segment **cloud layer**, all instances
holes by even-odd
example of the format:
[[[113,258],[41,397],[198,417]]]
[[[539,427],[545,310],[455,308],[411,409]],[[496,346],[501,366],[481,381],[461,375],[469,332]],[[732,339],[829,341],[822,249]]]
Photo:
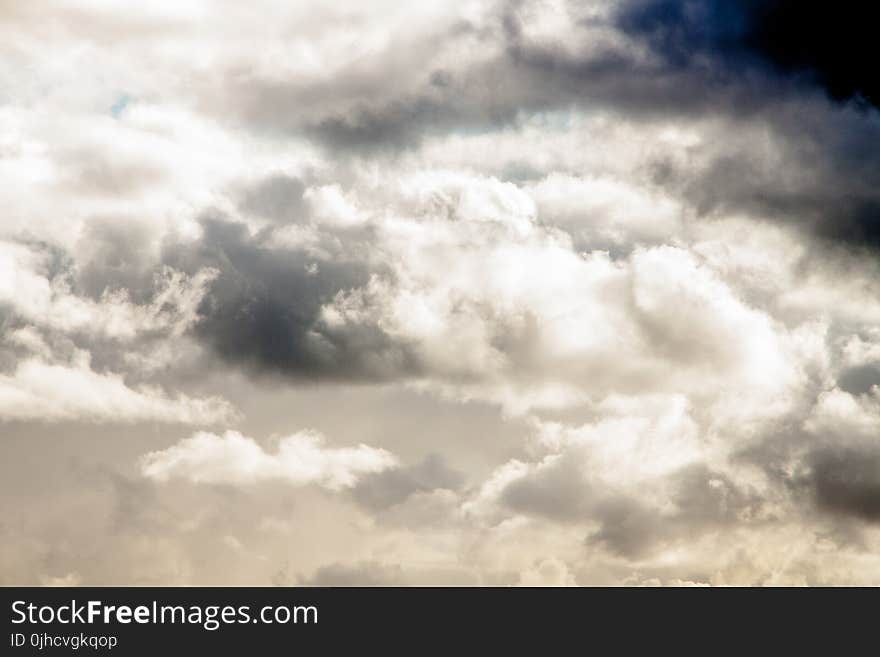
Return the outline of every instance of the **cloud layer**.
[[[855,2],[815,9],[802,3],[652,0],[323,3],[158,3],[124,10],[82,0],[51,5],[21,4],[0,8],[0,207],[0,429],[4,440],[0,583],[167,584],[877,584],[880,537],[880,304],[877,77],[861,50],[869,23]]]

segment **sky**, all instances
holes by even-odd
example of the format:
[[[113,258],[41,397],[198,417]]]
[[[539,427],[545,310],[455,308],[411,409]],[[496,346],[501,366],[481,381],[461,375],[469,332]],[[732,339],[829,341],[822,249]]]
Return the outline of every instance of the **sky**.
[[[217,1],[122,3],[104,0],[0,2],[0,585],[880,585],[880,81],[867,48],[870,21],[860,3],[722,0]]]

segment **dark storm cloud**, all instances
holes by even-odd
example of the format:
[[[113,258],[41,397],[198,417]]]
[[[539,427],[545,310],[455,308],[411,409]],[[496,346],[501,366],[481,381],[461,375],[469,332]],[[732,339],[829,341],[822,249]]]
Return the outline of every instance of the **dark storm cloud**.
[[[582,53],[560,43],[536,43],[525,38],[527,23],[514,4],[503,16],[506,59],[496,63],[496,74],[516,82],[521,110],[534,111],[556,107],[605,108],[628,120],[721,118],[755,131],[759,138],[738,144],[734,133],[696,148],[676,166],[669,161],[655,161],[656,181],[692,205],[700,216],[731,212],[742,212],[803,227],[832,240],[875,247],[880,243],[880,116],[875,110],[863,111],[869,101],[876,103],[879,75],[864,51],[869,22],[865,6],[847,2],[831,6],[806,3],[723,0],[637,0],[624,4],[612,24],[635,45],[647,45],[654,57],[646,60],[635,57],[632,48],[598,48]],[[818,89],[834,100],[854,102],[828,106]],[[589,43],[586,30],[573,40]],[[591,18],[583,18],[578,25],[589,28]],[[768,157],[767,143],[779,153]]]
[[[818,509],[832,514],[872,522],[880,522],[880,449],[874,446],[860,447],[828,447],[818,449],[809,455],[807,461],[811,466],[811,471],[806,481],[811,485]]]
[[[880,246],[880,151],[875,147],[880,141],[880,114],[874,111],[866,113],[843,107],[835,109],[809,95],[798,99],[780,99],[760,115],[743,120],[742,129],[754,133],[760,141],[728,139],[718,142],[711,140],[693,149],[690,158],[678,162],[660,159],[654,162],[655,182],[688,203],[700,217],[738,213],[807,228],[821,237],[852,245]]]
[[[569,5],[573,20],[565,37],[554,43],[529,38],[528,3],[507,3],[483,29],[457,27],[448,38],[464,42],[471,38],[496,48],[496,55],[456,70],[433,68],[422,50],[408,56],[425,63],[425,71],[407,84],[396,86],[380,71],[388,62],[344,72],[332,81],[313,85],[252,77],[235,80],[245,104],[239,107],[250,125],[306,135],[336,153],[394,152],[416,146],[429,136],[492,131],[514,125],[536,113],[574,108],[607,110],[629,120],[720,118],[766,129],[782,160],[767,157],[755,142],[737,147],[733,142],[696,166],[690,158],[682,169],[669,162],[656,161],[657,180],[691,204],[700,216],[739,211],[801,226],[838,242],[880,245],[880,124],[876,113],[830,108],[818,102],[821,88],[834,100],[876,100],[877,75],[862,52],[864,11],[851,2],[819,9],[802,3],[719,0],[638,0],[626,3],[610,24],[600,24],[573,3]],[[623,43],[592,46],[596,24],[625,36]],[[653,58],[638,57],[638,47],[648,45]]]
[[[828,523],[829,536],[842,545],[862,544],[864,538],[860,528],[861,523],[880,523],[880,448],[868,442],[851,438],[848,431],[827,430],[825,435],[818,437],[802,430],[806,417],[792,417],[775,431],[769,433],[761,440],[735,457],[738,462],[750,464],[762,470],[773,484],[779,487],[807,518],[818,512]],[[840,380],[854,394],[866,392],[865,386],[873,381],[878,372],[869,365],[845,371]]]
[[[271,373],[306,379],[381,379],[412,371],[415,366],[405,348],[394,343],[377,328],[334,329],[321,322],[321,308],[338,293],[365,284],[368,277],[367,267],[359,261],[345,259],[339,251],[331,256],[322,256],[302,250],[271,247],[266,241],[266,234],[251,235],[245,225],[222,218],[209,217],[202,220],[203,235],[196,243],[169,243],[164,248],[164,263],[189,274],[209,266],[218,272],[199,308],[200,317],[194,328],[195,335],[213,348],[221,359],[247,368],[256,373]]]
[[[503,14],[504,55],[491,74],[504,75],[511,85],[519,90],[522,110],[535,111],[572,107],[608,109],[632,119],[699,115],[709,112],[731,115],[753,114],[766,106],[768,100],[789,92],[763,75],[756,75],[750,81],[751,87],[732,84],[729,76],[716,66],[690,67],[674,65],[663,59],[647,60],[638,56],[639,38],[616,45],[598,45],[583,51],[580,46],[592,45],[596,38],[590,31],[597,19],[584,17],[574,22],[568,42],[533,42],[526,37],[527,18],[521,17],[515,7]],[[618,26],[600,24],[609,29],[618,30]],[[576,14],[578,5],[571,2],[570,7]]]
[[[839,388],[851,394],[856,395],[864,394],[870,392],[873,386],[880,385],[880,363],[871,363],[852,367],[844,370],[838,378],[837,384]]]
[[[876,76],[852,43],[846,31],[864,17],[857,11],[846,15],[851,2],[820,13],[802,3],[719,0],[638,0],[626,3],[610,22],[587,15],[575,2],[569,5],[572,21],[559,41],[535,40],[529,35],[529,3],[507,3],[481,29],[457,27],[447,35],[451,42],[477,42],[494,49],[495,55],[454,70],[432,67],[431,60],[421,49],[397,55],[424,62],[425,71],[397,85],[382,69],[393,70],[395,64],[382,60],[341,73],[333,80],[313,84],[246,77],[236,79],[238,109],[250,125],[308,136],[334,153],[365,155],[416,148],[426,137],[493,131],[516,125],[537,113],[573,109],[609,111],[629,121],[722,118],[738,126],[764,129],[779,157],[769,157],[756,140],[737,145],[734,139],[698,147],[682,162],[654,161],[657,182],[690,204],[701,217],[736,211],[794,224],[836,241],[874,246],[880,243],[880,120],[876,113],[820,103],[823,89],[834,100],[857,99],[855,105],[876,97]],[[611,30],[623,38],[620,42],[597,42],[593,29]],[[281,182],[266,197],[284,195]],[[646,58],[637,53],[646,44],[653,56]],[[828,14],[828,35],[819,28]],[[541,177],[541,172],[527,172],[527,177]]]
[[[397,151],[418,146],[424,139],[435,136],[490,132],[514,126],[541,112],[565,111],[572,108],[617,110],[632,118],[694,116],[710,112],[744,115],[757,113],[782,92],[776,82],[768,78],[756,77],[753,89],[727,83],[724,79],[709,78],[696,71],[662,69],[636,61],[628,51],[601,51],[576,56],[556,47],[524,42],[513,29],[506,31],[499,56],[457,72],[432,71],[416,89],[396,95],[378,87],[355,106],[315,120],[296,121],[295,99],[301,91],[253,82],[246,93],[266,98],[265,107],[290,106],[291,112],[279,117],[251,117],[263,126],[281,121],[280,128],[300,132],[333,151],[365,154],[378,151]],[[586,43],[591,37],[585,32],[581,37]]]
[[[618,25],[624,32],[647,40],[671,67],[685,68],[702,65],[701,58],[713,58],[728,74],[756,67],[766,67],[781,75],[800,76],[823,87],[833,99],[842,100],[857,97],[875,105],[879,99],[880,78],[866,48],[874,38],[870,4],[853,0],[833,3],[808,3],[796,0],[633,0],[625,5],[618,15]]]
[[[730,210],[755,213],[771,219],[793,222],[815,230],[820,236],[853,244],[880,245],[880,199],[877,182],[880,177],[880,121],[876,112],[855,109],[877,104],[880,78],[864,47],[870,41],[868,7],[864,3],[846,2],[833,4],[753,0],[635,0],[624,5],[617,17],[617,27],[635,40],[648,44],[660,63],[660,69],[673,85],[693,75],[703,79],[702,88],[724,96],[753,99],[738,104],[736,116],[762,122],[783,152],[784,164],[765,158],[754,143],[746,150],[729,149],[696,171],[680,172],[682,185],[678,190],[703,215]],[[811,89],[821,89],[834,101],[853,101],[837,110],[824,109],[811,98]],[[677,173],[660,165],[661,177]],[[719,115],[728,112],[720,105],[713,110]]]
[[[305,135],[335,152],[364,154],[412,148],[428,136],[493,131],[512,125],[537,113],[574,108],[611,110],[631,119],[691,117],[713,115],[740,118],[771,112],[779,100],[797,98],[804,90],[804,81],[829,79],[833,66],[804,65],[805,75],[793,74],[802,69],[781,60],[772,43],[789,8],[775,2],[776,13],[761,10],[761,2],[640,0],[628,3],[611,19],[595,18],[578,2],[567,5],[571,21],[557,41],[533,40],[529,34],[531,5],[520,2],[505,3],[482,25],[455,23],[419,44],[392,45],[388,51],[335,73],[332,79],[309,82],[293,79],[263,79],[256,71],[229,77],[227,102],[253,129]],[[457,61],[467,62],[471,46],[494,54],[451,70],[433,63],[432,52],[460,46],[466,48]],[[596,38],[596,30],[616,33],[621,39],[603,41]],[[399,70],[401,61],[419,62],[420,71]],[[780,31],[789,40],[796,39],[797,29],[786,27]],[[646,43],[655,55],[650,59],[639,54]],[[837,80],[828,83],[835,97],[841,97]]]
[[[522,2],[506,5],[482,28],[459,23],[447,31],[441,40],[431,40],[410,52],[404,51],[338,73],[333,79],[309,84],[296,80],[265,80],[255,73],[231,78],[233,108],[254,130],[303,134],[335,152],[364,154],[416,147],[425,137],[458,133],[488,132],[514,125],[536,113],[574,108],[614,108],[634,117],[670,116],[714,111],[732,114],[753,113],[766,104],[766,99],[781,94],[777,81],[756,77],[752,89],[728,84],[725,78],[638,60],[632,47],[601,45],[584,52],[557,44],[532,42],[525,33],[529,18],[523,14]],[[429,52],[441,42],[446,46],[452,43],[470,43],[496,54],[452,71],[432,65]],[[587,19],[573,22],[564,40],[578,46],[596,41],[590,29],[596,27]],[[402,59],[424,62],[423,72],[397,84],[394,72]],[[584,10],[572,3],[571,8],[576,16]]]

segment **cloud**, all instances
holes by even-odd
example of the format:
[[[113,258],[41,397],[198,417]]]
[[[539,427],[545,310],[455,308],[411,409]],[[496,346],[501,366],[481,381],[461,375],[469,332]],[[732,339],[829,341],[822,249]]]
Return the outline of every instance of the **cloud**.
[[[865,583],[880,571],[873,439],[880,428],[880,266],[877,262],[880,155],[875,73],[858,53],[872,24],[860,6],[721,0],[530,0],[453,3],[285,3],[271,1],[212,7],[158,2],[133,10],[70,2],[47,15],[23,4],[0,9],[0,207],[0,409],[8,458],[0,462],[2,582],[169,583],[292,583]],[[111,440],[124,422],[126,440]],[[316,428],[288,435],[287,426]]]
[[[835,387],[820,393],[810,414],[804,423],[805,429],[818,436],[827,436],[843,440],[858,438],[868,438],[875,435],[880,428],[880,390],[873,388],[869,394],[855,396]]]
[[[144,476],[159,481],[180,478],[196,483],[219,484],[249,484],[275,480],[301,486],[314,484],[334,490],[352,487],[363,475],[382,471],[394,465],[397,460],[389,452],[363,445],[351,448],[332,448],[323,446],[323,439],[318,433],[302,432],[279,439],[276,453],[268,453],[254,440],[232,430],[221,435],[201,432],[164,450],[149,453],[141,459],[141,471]]]
[[[874,386],[880,385],[880,368],[875,363],[853,366],[842,373],[837,383],[843,391],[852,394],[862,394],[870,392]]]
[[[821,510],[829,513],[876,523],[880,520],[880,452],[873,446],[863,448],[826,446],[811,453],[808,459],[812,469],[808,479],[814,490],[816,503]]]
[[[332,563],[319,567],[309,576],[299,578],[299,583],[308,586],[471,586],[478,585],[479,579],[467,569],[462,567],[438,565],[433,567],[428,564],[405,564],[387,563],[376,560],[368,560],[350,564],[342,563]]]
[[[635,246],[615,257],[604,251],[577,252],[569,234],[540,220],[533,200],[517,186],[490,178],[475,178],[447,172],[423,172],[401,181],[404,194],[399,216],[373,217],[374,239],[373,274],[365,284],[340,291],[321,307],[321,322],[338,335],[379,335],[408,355],[416,367],[397,373],[417,385],[457,399],[483,399],[504,405],[506,412],[523,413],[532,408],[562,408],[580,405],[589,395],[622,392],[720,389],[735,382],[756,400],[783,399],[802,378],[796,364],[796,342],[774,318],[740,298],[736,289],[720,278],[714,267],[683,246]],[[417,222],[405,217],[418,211]]]
[[[183,395],[171,397],[160,388],[153,386],[128,387],[120,374],[100,374],[91,369],[87,354],[80,352],[71,363],[48,363],[36,356],[19,362],[12,373],[0,375],[0,420],[53,422],[78,421],[134,423],[153,421],[200,425],[224,423],[235,419],[237,413],[228,402],[217,397],[194,398]]]
[[[364,476],[352,490],[352,495],[357,502],[370,508],[380,510],[395,506],[405,501],[415,494],[439,490],[456,490],[462,486],[462,475],[448,466],[443,457],[438,454],[430,454],[417,464],[410,466],[400,466]]]
[[[151,297],[146,304],[132,304],[128,289],[123,287],[114,289],[102,288],[97,301],[74,290],[76,281],[64,259],[67,255],[46,245],[9,242],[0,242],[0,307],[5,306],[24,322],[69,334],[99,335],[113,340],[130,341],[142,334],[162,332],[172,336],[181,334],[195,321],[196,311],[208,284],[217,273],[211,269],[196,270],[191,278],[171,269],[160,270],[155,276]]]
[[[259,236],[251,236],[246,224],[227,220],[206,218],[202,221],[203,235],[195,242],[168,243],[164,253],[165,262],[184,271],[198,271],[206,268],[218,272],[199,305],[199,317],[194,327],[195,335],[212,347],[221,358],[257,372],[281,374],[293,377],[336,378],[382,378],[410,366],[406,350],[387,340],[382,332],[365,327],[363,331],[337,332],[321,321],[322,304],[330,302],[337,293],[366,281],[365,263],[339,252],[323,255],[300,248],[275,247]]]
[[[301,582],[306,585],[317,586],[387,586],[402,585],[405,581],[401,566],[386,565],[376,562],[365,562],[357,564],[330,564],[319,568],[309,577]]]
[[[614,3],[601,1],[587,4],[568,2],[490,2],[467,12],[456,7],[406,10],[408,31],[385,35],[378,45],[352,61],[350,54],[333,52],[333,69],[286,77],[254,65],[241,66],[226,79],[226,88],[210,91],[216,105],[240,117],[245,124],[262,132],[308,138],[332,152],[359,157],[398,153],[450,134],[492,132],[521,124],[531,116],[580,109],[615,108],[637,117],[695,115],[709,111],[730,114],[732,106],[750,111],[766,105],[766,96],[742,85],[729,85],[700,71],[672,69],[646,54],[641,40],[619,28]],[[764,91],[779,93],[773,79],[764,79]]]
[[[575,579],[569,571],[567,564],[560,560],[551,558],[538,561],[533,567],[520,573],[518,585],[525,586],[572,586],[576,585]]]
[[[734,136],[714,143],[722,146],[694,170],[662,169],[671,182],[677,182],[702,214],[735,209],[803,226],[833,240],[877,246],[878,200],[874,184],[878,172],[876,152],[864,145],[877,141],[877,108],[880,79],[864,58],[860,44],[871,41],[865,26],[871,24],[864,5],[850,1],[834,8],[779,0],[770,2],[722,0],[628,0],[618,4],[613,22],[621,32],[649,49],[657,77],[678,86],[695,77],[697,90],[710,90],[710,97],[739,108],[741,129],[761,131],[762,136],[741,141]],[[702,112],[718,117],[726,113],[722,107]]]
[[[584,545],[625,559],[640,560],[699,537],[736,528],[759,527],[771,517],[775,494],[759,488],[719,458],[717,467],[706,462],[712,451],[701,445],[698,430],[680,399],[616,402],[618,417],[607,417],[614,406],[609,403],[605,419],[591,425],[572,427],[551,423],[538,426],[537,444],[544,455],[533,461],[512,460],[496,469],[477,490],[472,492],[462,506],[466,518],[498,529],[518,520],[541,526],[564,526],[582,533]]]
[[[647,38],[652,46],[671,66],[698,66],[699,57],[708,55],[717,59],[718,64],[733,72],[752,66],[765,66],[783,74],[804,76],[823,86],[833,99],[843,100],[858,96],[873,104],[880,100],[877,73],[865,60],[861,46],[870,39],[868,9],[860,2],[845,2],[831,10],[825,6],[815,5],[809,6],[788,0],[748,0],[744,2],[735,0],[631,0],[624,3],[618,17],[618,25],[627,32]]]
[[[281,174],[276,174],[259,182],[245,192],[241,201],[241,207],[244,212],[254,214],[281,223],[287,223],[301,221],[307,210],[303,197],[306,188],[303,182],[299,179]]]

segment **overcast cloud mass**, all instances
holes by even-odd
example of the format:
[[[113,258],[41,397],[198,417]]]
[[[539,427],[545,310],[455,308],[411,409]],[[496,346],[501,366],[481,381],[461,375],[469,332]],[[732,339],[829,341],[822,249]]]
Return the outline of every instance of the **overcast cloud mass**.
[[[865,3],[728,0],[477,0],[461,2],[105,2],[97,0],[0,1],[0,584],[456,584],[497,585],[698,584],[771,585],[880,584],[880,92]]]

